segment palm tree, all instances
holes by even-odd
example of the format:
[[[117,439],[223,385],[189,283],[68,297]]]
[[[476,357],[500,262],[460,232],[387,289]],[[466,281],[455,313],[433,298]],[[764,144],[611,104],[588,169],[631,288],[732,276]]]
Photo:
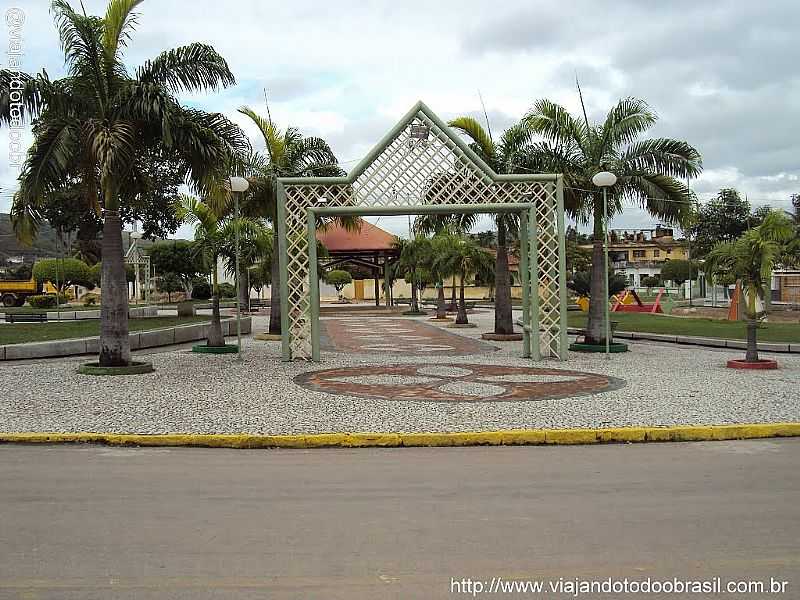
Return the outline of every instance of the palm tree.
[[[473,240],[464,236],[450,235],[441,238],[442,243],[447,245],[442,248],[443,252],[436,259],[439,265],[439,270],[459,277],[459,298],[456,324],[468,324],[465,299],[465,286],[467,279],[478,273],[491,268],[493,260],[492,255],[481,247]]]
[[[434,246],[433,251],[435,255],[441,255],[452,243],[448,236],[457,236],[464,235],[475,225],[475,214],[426,214],[417,217],[414,222],[414,230],[419,233],[433,235],[432,242]],[[455,273],[442,271],[442,265],[441,261],[432,260],[428,267],[434,275],[439,275],[436,279],[438,290],[437,309],[436,319],[445,320],[447,311],[457,311],[457,297]],[[448,278],[452,278],[451,300],[449,305],[444,302],[444,280]]]
[[[791,202],[795,212],[786,211],[786,215],[790,220],[795,231],[794,237],[786,244],[780,258],[780,263],[786,266],[800,266],[800,194],[793,194],[791,197]]]
[[[325,140],[317,137],[303,137],[297,129],[290,127],[282,132],[269,118],[265,119],[247,106],[243,106],[238,111],[249,118],[258,127],[266,146],[266,156],[256,152],[250,153],[244,160],[243,169],[251,184],[243,206],[244,214],[267,219],[273,226],[273,230],[277,232],[277,177],[343,176],[344,172],[338,164],[337,158]],[[279,261],[273,259],[271,277],[271,300],[269,334],[281,334],[281,325],[279,271]],[[279,257],[278,238],[274,235],[272,257]],[[357,219],[348,217],[340,219],[347,227],[354,227]]]
[[[704,267],[707,274],[741,281],[745,295],[745,313],[747,317],[747,345],[745,361],[758,362],[757,335],[758,301],[765,298],[773,269],[783,249],[783,245],[790,242],[794,239],[793,225],[790,219],[780,211],[770,211],[759,226],[749,230],[736,240],[717,244],[706,257]]]
[[[240,244],[240,252],[239,256],[240,272],[243,279],[240,286],[243,292],[245,299],[243,306],[249,307],[250,292],[254,287],[259,289],[265,284],[269,283],[273,254],[274,233],[270,228],[259,221],[254,221],[262,226],[263,233],[258,239],[258,243],[252,244]],[[227,264],[235,265],[234,258],[230,258]],[[235,275],[235,271],[227,273]]]
[[[428,252],[422,254],[420,263],[417,269],[423,272],[426,279],[435,284],[437,291],[436,320],[448,320],[444,289],[444,279],[454,275],[447,271],[447,266],[439,258],[445,255],[452,243],[448,238],[450,234],[446,229],[431,237],[429,245]],[[452,289],[455,290],[455,283]]]
[[[597,344],[605,343],[604,314],[609,308],[603,290],[606,267],[603,252],[604,220],[622,212],[624,200],[631,200],[664,223],[683,223],[691,212],[692,198],[684,182],[689,177],[696,177],[702,170],[701,156],[697,150],[686,142],[667,138],[638,139],[643,133],[655,124],[657,117],[643,99],[627,98],[619,101],[608,113],[604,122],[590,125],[584,110],[583,118],[575,118],[565,108],[546,99],[538,100],[522,121],[532,133],[543,137],[544,141],[536,142],[530,160],[533,171],[563,173],[565,185],[564,195],[566,212],[580,222],[593,224],[593,242],[590,307],[585,342]],[[591,182],[593,176],[600,171],[610,171],[616,175],[617,183],[609,189],[608,215],[604,214],[602,193]]]
[[[256,221],[246,218],[234,218],[230,215],[220,217],[209,204],[201,202],[196,197],[183,195],[177,213],[179,220],[190,225],[195,225],[194,252],[205,268],[211,274],[212,286],[212,322],[207,341],[208,346],[220,347],[226,344],[221,330],[220,309],[220,292],[217,266],[220,259],[224,260],[226,272],[236,274],[236,237],[238,232],[241,255],[248,261],[248,256],[254,257],[268,253],[272,237],[266,229]]]
[[[426,273],[424,266],[432,252],[430,239],[421,235],[417,235],[412,240],[398,239],[395,243],[395,247],[401,252],[396,265],[396,272],[404,277],[411,286],[411,313],[420,313],[418,294],[420,285],[422,281],[421,276]]]
[[[530,170],[534,165],[532,158],[535,149],[529,129],[522,124],[517,124],[504,131],[499,143],[495,143],[491,135],[473,117],[463,116],[452,120],[448,124],[468,137],[470,141],[470,148],[488,165],[497,173],[502,174],[517,173]],[[494,269],[495,311],[495,326],[494,333],[505,335],[513,334],[513,322],[511,292],[511,279],[508,264],[508,239],[510,235],[515,236],[518,231],[519,224],[517,215],[510,214],[494,215],[497,231],[497,250]],[[475,214],[460,216],[461,226],[468,230],[475,224]]]
[[[128,298],[122,249],[122,220],[119,212],[141,191],[143,166],[140,158],[161,147],[188,168],[189,182],[197,189],[204,189],[211,181],[222,177],[228,155],[247,146],[239,129],[222,116],[182,107],[174,97],[178,93],[225,87],[236,82],[225,61],[211,46],[196,43],[163,52],[130,74],[122,59],[138,18],[134,10],[143,0],[110,0],[103,18],[75,12],[66,0],[54,0],[52,6],[68,71],[67,77],[52,82],[44,70],[35,77],[6,71],[0,72],[0,121],[10,124],[16,117],[10,100],[12,91],[21,85],[25,114],[35,118],[33,126],[34,141],[19,177],[20,188],[11,207],[16,236],[28,241],[34,237],[41,219],[40,206],[68,180],[79,178],[87,208],[103,216],[101,328],[99,362],[100,366],[124,366],[130,363],[128,328]]]

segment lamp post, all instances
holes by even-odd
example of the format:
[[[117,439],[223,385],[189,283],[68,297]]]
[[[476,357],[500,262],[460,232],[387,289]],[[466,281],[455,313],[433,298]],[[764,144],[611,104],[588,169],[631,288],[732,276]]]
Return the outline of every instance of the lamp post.
[[[130,251],[134,259],[133,263],[135,268],[134,293],[134,300],[136,305],[138,306],[141,293],[140,268],[140,261],[138,244],[138,240],[142,238],[142,234],[138,230],[137,225],[134,221],[133,230],[129,235],[130,243],[131,247]]]
[[[607,188],[613,186],[617,181],[617,177],[612,173],[606,171],[602,171],[594,175],[592,179],[592,184],[603,189],[603,220],[604,242],[604,307],[606,359],[610,359],[610,317],[608,308],[609,290],[609,276],[608,245],[609,241],[608,232],[608,215]]]
[[[249,187],[249,182],[244,177],[229,177],[230,190],[234,197],[235,207],[235,218],[237,222],[235,229],[235,277],[236,299],[237,342],[238,349],[236,361],[242,361],[241,325],[240,286],[240,271],[239,267],[240,259],[240,242],[239,225],[238,221],[240,217],[239,198],[239,194],[245,192]]]

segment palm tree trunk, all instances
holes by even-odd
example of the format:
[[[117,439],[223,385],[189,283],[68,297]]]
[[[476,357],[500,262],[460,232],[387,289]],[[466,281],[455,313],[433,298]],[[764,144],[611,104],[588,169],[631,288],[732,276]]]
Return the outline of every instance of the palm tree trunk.
[[[586,343],[595,344],[605,343],[605,315],[608,310],[608,299],[605,295],[605,276],[607,269],[605,262],[603,247],[603,221],[602,210],[595,209],[594,216],[594,229],[591,272],[589,309],[587,326]]]
[[[468,324],[465,300],[465,273],[461,272],[461,279],[459,287],[459,299],[457,317],[455,323],[458,324]]]
[[[444,289],[444,285],[443,281],[439,281],[437,287],[437,298],[436,319],[445,319],[447,310],[446,309],[446,305]]]
[[[207,345],[214,347],[221,347],[225,345],[225,342],[221,327],[220,308],[220,298],[217,271],[216,270],[216,259],[215,266],[212,275],[212,319],[208,334]]]
[[[122,247],[122,223],[117,211],[106,210],[104,219],[102,246],[101,288],[102,292],[99,366],[127,366],[131,360],[128,322],[128,287]]]
[[[239,272],[239,298],[240,310],[244,312],[249,312],[249,300],[250,292],[247,279],[247,269],[244,269],[244,272]]]
[[[273,243],[271,273],[271,282],[270,286],[271,292],[270,313],[269,334],[277,335],[281,334],[281,327],[280,276],[279,245],[277,231],[273,235]]]
[[[755,362],[759,361],[759,358],[757,344],[757,322],[755,318],[748,318],[746,323],[747,341],[746,355],[745,360],[749,362]]]
[[[509,277],[508,258],[506,242],[506,230],[502,217],[498,216],[497,227],[497,237],[498,243],[497,247],[495,271],[495,328],[494,333],[505,335],[513,333],[513,322],[511,296]]]

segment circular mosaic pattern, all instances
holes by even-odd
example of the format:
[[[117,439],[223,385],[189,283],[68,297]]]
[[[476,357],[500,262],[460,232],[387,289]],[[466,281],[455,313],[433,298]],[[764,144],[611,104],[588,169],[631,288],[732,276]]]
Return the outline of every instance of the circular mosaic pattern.
[[[617,389],[626,385],[623,380],[599,374],[560,369],[471,364],[404,364],[394,365],[338,368],[302,373],[294,378],[294,382],[306,388],[332,394],[371,398],[402,400],[451,402],[535,401],[593,394]]]

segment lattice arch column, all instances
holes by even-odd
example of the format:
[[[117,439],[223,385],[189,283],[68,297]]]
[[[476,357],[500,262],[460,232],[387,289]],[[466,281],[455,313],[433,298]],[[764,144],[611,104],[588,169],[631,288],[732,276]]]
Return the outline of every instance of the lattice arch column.
[[[526,355],[562,358],[566,357],[566,291],[562,178],[558,175],[497,175],[429,109],[420,101],[384,138],[346,178],[280,178],[278,184],[278,228],[280,255],[283,355],[285,360],[318,359],[318,284],[316,273],[315,219],[320,215],[419,214],[429,212],[517,212],[524,215],[525,231],[523,294],[525,298]]]

